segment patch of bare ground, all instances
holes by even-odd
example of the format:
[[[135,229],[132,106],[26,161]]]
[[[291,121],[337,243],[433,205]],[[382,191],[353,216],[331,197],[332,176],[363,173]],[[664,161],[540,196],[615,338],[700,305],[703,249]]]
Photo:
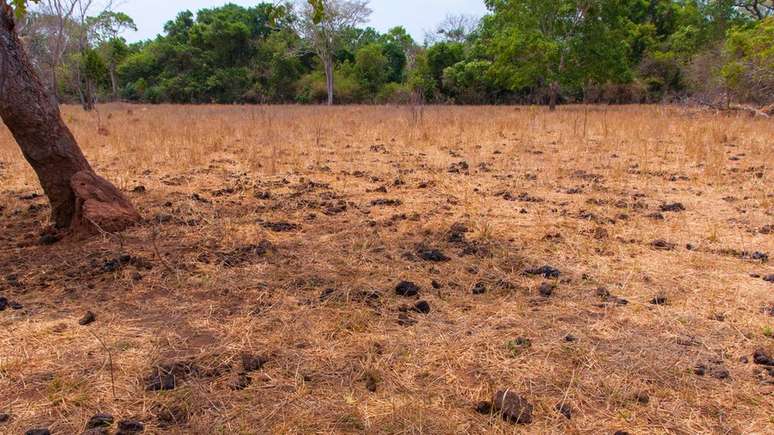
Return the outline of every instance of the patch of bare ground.
[[[97,117],[66,106],[64,116],[98,170],[126,191],[146,221],[120,236],[107,234],[82,242],[41,238],[49,206],[7,131],[0,132],[0,433],[23,433],[32,428],[47,428],[53,433],[80,433],[90,428],[158,433],[609,433],[771,433],[774,429],[774,325],[773,240],[774,202],[771,163],[774,159],[774,123],[751,118],[718,116],[669,107],[564,108],[553,114],[535,108],[255,107],[109,105],[99,109],[109,136],[99,135]]]

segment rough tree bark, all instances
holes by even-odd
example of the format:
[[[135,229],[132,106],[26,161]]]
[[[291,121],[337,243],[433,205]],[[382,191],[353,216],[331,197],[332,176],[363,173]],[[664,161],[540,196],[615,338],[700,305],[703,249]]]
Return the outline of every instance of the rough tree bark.
[[[141,218],[132,205],[115,186],[94,172],[82,153],[74,137],[61,118],[59,108],[54,99],[46,90],[34,70],[24,50],[16,32],[13,11],[6,0],[0,0],[0,116],[18,143],[24,156],[36,173],[51,205],[51,218],[56,229],[76,235],[91,234],[99,229],[110,232],[121,231],[138,222]]]
[[[327,105],[333,105],[334,101],[334,60],[331,58],[325,60],[325,73],[326,77],[327,97]]]
[[[549,87],[549,109],[551,112],[555,111],[559,92],[560,84],[556,81],[552,81]]]

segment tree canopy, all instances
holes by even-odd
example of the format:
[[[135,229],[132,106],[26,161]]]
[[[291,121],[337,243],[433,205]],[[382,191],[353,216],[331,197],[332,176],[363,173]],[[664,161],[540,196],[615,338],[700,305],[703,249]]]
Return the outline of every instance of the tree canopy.
[[[44,30],[45,10],[30,6],[24,37],[36,66],[56,71],[40,74],[57,82],[51,84],[64,99],[76,100],[84,78],[92,81],[100,98],[153,103],[316,103],[328,101],[332,89],[341,103],[399,103],[420,98],[433,103],[544,103],[553,97],[562,102],[652,102],[690,98],[714,100],[730,99],[767,104],[773,103],[769,85],[774,68],[770,56],[774,42],[770,36],[774,2],[741,0],[484,0],[489,12],[481,18],[450,15],[420,44],[400,26],[383,33],[361,24],[368,11],[367,2],[350,0],[305,0],[294,3],[260,3],[250,8],[232,4],[196,11],[183,11],[164,25],[164,33],[151,40],[128,44],[120,35],[135,28],[130,16],[106,10],[81,24],[72,19],[66,27],[68,32],[82,32],[85,24],[90,35],[85,46],[67,45],[61,61],[52,66],[47,41],[52,35]],[[31,1],[12,0],[19,12]]]

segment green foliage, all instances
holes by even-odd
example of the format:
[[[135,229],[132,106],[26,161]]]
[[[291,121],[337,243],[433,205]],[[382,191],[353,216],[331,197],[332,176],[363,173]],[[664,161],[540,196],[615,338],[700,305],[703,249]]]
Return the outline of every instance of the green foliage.
[[[389,77],[389,59],[384,54],[381,47],[376,44],[370,44],[357,51],[353,68],[354,76],[364,93],[363,96],[367,99],[373,99],[380,87],[386,83]]]
[[[17,18],[21,17],[26,13],[28,4],[33,3],[38,3],[40,0],[11,0],[11,5],[14,7]]]
[[[79,65],[84,78],[87,78],[95,82],[101,82],[106,78],[107,72],[107,66],[97,51],[93,49],[87,48],[81,53]]]
[[[722,69],[722,75],[728,87],[739,99],[764,104],[774,103],[774,17],[769,17],[748,27],[733,29],[729,32],[725,46],[725,50],[728,60]]]
[[[435,99],[436,90],[438,86],[438,82],[434,78],[432,70],[430,66],[426,52],[422,52],[417,55],[414,60],[414,67],[409,71],[407,83],[411,92],[417,95],[424,100],[431,100]]]
[[[774,18],[762,19],[730,0],[485,0],[489,13],[460,37],[447,37],[420,47],[402,26],[384,32],[350,23],[338,27],[329,55],[320,58],[314,39],[299,23],[320,25],[334,16],[328,0],[307,0],[311,15],[297,15],[290,3],[260,3],[250,8],[231,4],[195,12],[183,11],[165,25],[164,34],[152,40],[128,45],[120,35],[137,27],[126,14],[107,11],[86,20],[88,38],[84,46],[71,52],[56,69],[60,88],[74,100],[77,95],[77,77],[86,77],[103,94],[115,92],[132,101],[190,103],[317,103],[326,101],[326,83],[323,63],[333,59],[334,85],[337,100],[343,103],[403,103],[419,99],[430,102],[480,103],[543,102],[552,94],[561,101],[622,102],[659,101],[711,92],[729,92],[735,99],[770,104],[774,98]],[[46,65],[46,32],[27,38],[37,65]],[[16,11],[21,14],[33,0],[11,0]]]

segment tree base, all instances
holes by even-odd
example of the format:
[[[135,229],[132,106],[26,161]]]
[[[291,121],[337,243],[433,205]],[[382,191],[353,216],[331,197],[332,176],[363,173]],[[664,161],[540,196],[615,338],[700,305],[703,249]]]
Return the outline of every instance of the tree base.
[[[120,232],[140,222],[141,218],[139,214],[119,190],[108,181],[91,171],[85,170],[76,173],[70,180],[71,187],[75,196],[75,210],[69,228],[71,235],[78,236],[92,235],[101,232],[115,233]]]

